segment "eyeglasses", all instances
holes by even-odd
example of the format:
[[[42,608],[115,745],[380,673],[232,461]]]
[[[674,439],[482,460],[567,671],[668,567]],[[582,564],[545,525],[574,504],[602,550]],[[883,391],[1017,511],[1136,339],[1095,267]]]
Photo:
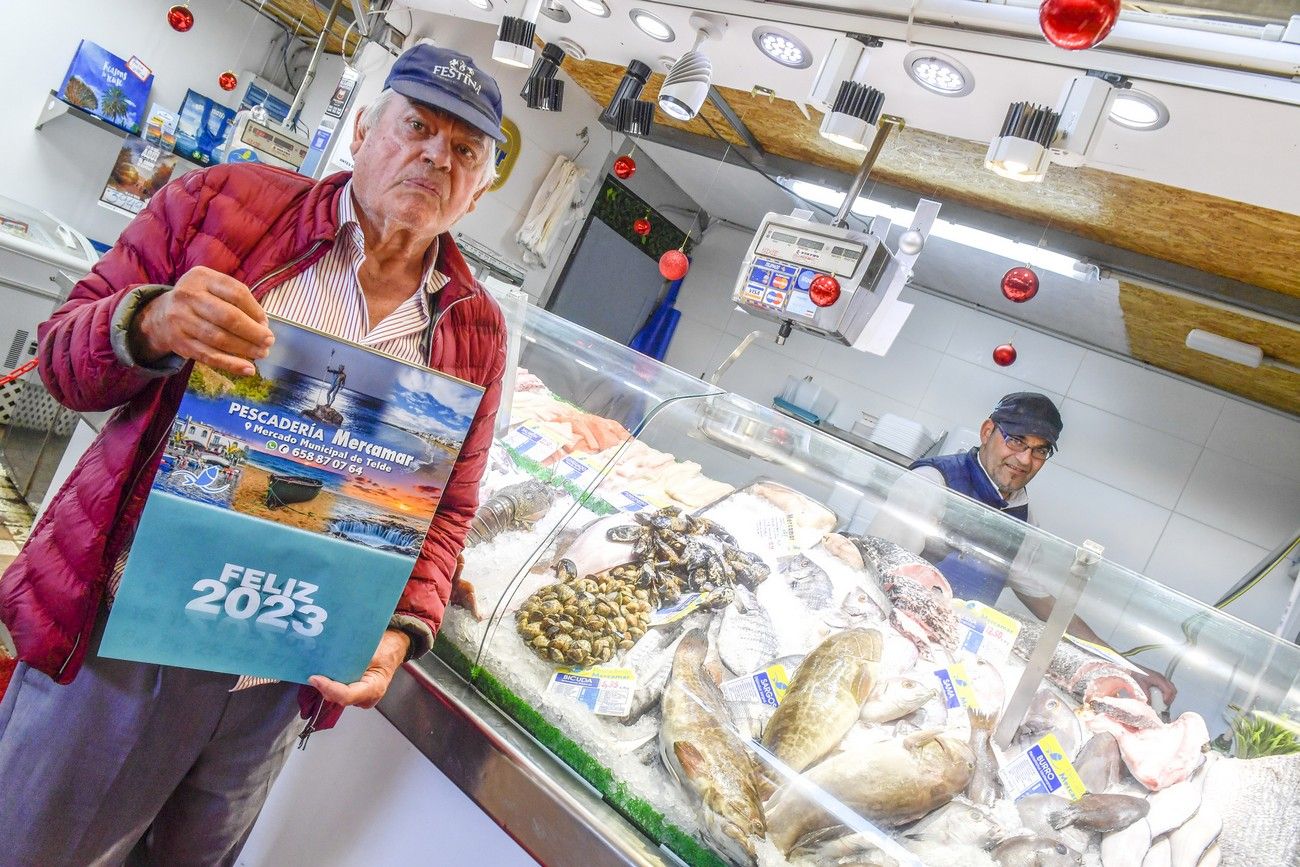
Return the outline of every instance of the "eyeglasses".
[[[1045,461],[1052,457],[1055,452],[1055,447],[1051,445],[1031,446],[1021,437],[1014,435],[1010,435],[995,422],[995,426],[1001,435],[1008,448],[1015,454],[1021,454],[1028,450],[1038,460]]]

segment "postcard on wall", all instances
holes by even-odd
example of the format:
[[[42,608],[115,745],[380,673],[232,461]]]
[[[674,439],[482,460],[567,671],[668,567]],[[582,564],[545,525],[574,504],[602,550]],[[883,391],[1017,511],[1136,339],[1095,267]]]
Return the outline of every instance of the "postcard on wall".
[[[204,166],[220,162],[225,142],[234,124],[236,111],[192,90],[188,90],[180,110],[175,135],[175,152],[185,158]]]
[[[170,431],[99,651],[109,657],[301,682],[318,673],[346,683],[357,679],[367,666],[410,575],[483,393],[480,387],[272,317],[275,345],[254,376],[234,377],[197,364]]]
[[[151,197],[175,175],[178,164],[178,157],[157,144],[132,136],[126,136],[99,200],[111,209],[123,212],[129,216],[134,216],[144,209]]]

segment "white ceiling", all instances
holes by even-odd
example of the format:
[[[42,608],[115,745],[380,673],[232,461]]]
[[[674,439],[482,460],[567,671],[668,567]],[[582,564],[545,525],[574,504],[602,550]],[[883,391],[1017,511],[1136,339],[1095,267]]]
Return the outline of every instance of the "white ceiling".
[[[975,74],[975,90],[966,97],[948,98],[928,92],[906,77],[902,59],[922,42],[887,38],[882,48],[872,49],[867,81],[886,95],[885,112],[903,116],[910,126],[969,140],[986,141],[995,133],[1010,102],[1026,100],[1055,105],[1063,85],[1091,63],[1103,68],[1142,68],[1166,80],[1212,81],[1223,88],[1272,93],[1285,102],[1256,98],[1132,76],[1135,88],[1154,94],[1169,107],[1171,120],[1163,129],[1142,133],[1108,123],[1090,165],[1106,170],[1286,212],[1300,213],[1300,115],[1300,81],[1268,76],[1226,72],[1201,65],[1102,55],[1098,51],[1064,52],[1037,41],[963,31],[948,42],[965,47],[941,49],[966,65]],[[759,84],[792,101],[805,101],[819,63],[846,22],[844,13],[807,8],[791,15],[792,4],[721,0],[689,6],[657,2],[607,0],[613,11],[607,19],[594,17],[566,0],[554,0],[569,9],[572,21],[562,25],[540,15],[536,32],[546,42],[564,36],[581,44],[591,58],[621,65],[638,58],[661,72],[660,56],[676,57],[691,47],[695,36],[687,20],[695,7],[725,8],[753,13],[727,15],[728,27],[720,41],[706,43],[704,50],[713,60],[715,84],[747,91]],[[768,14],[797,19],[800,24],[781,24],[807,44],[816,58],[811,68],[795,71],[767,59],[754,45],[752,33]],[[494,0],[494,10],[484,13],[466,0],[412,0],[411,7],[497,25],[503,14],[521,15],[524,0]],[[672,43],[658,42],[636,28],[627,12],[636,5],[665,19],[677,33]],[[989,13],[991,26],[1006,7],[958,0],[933,0],[970,9],[967,16]],[[897,21],[856,18],[859,32],[889,33],[899,29]],[[1285,57],[1294,48],[1293,68],[1300,69],[1300,46],[1259,42],[1259,52]],[[1055,165],[1050,171],[1071,171]]]

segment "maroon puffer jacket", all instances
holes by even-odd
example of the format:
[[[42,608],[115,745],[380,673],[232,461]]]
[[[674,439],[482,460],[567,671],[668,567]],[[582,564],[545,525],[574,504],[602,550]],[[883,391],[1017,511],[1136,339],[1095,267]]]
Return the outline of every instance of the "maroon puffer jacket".
[[[77,412],[117,409],[46,510],[19,555],[0,580],[0,619],[10,630],[21,658],[63,684],[72,681],[82,664],[111,566],[131,539],[187,381],[189,364],[176,375],[158,378],[119,363],[109,340],[113,311],[127,291],[141,284],[171,284],[193,267],[203,265],[233,276],[251,287],[258,298],[324,256],[337,235],[338,199],[350,175],[342,172],[318,182],[284,170],[247,164],[220,166],[188,174],[162,189],[53,316],[39,327],[39,369],[50,394]],[[505,360],[505,326],[497,305],[473,278],[449,235],[442,237],[437,268],[452,279],[439,291],[430,366],[487,388],[396,613],[421,619],[436,633],[446,606],[459,551],[478,502],[477,490],[490,446]],[[322,729],[337,715],[320,711],[317,693],[304,693],[304,711],[313,710]]]

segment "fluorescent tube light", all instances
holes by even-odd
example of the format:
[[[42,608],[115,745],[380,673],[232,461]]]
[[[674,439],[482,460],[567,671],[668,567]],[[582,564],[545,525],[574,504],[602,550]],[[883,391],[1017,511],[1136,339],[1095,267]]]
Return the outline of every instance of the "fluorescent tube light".
[[[1261,347],[1235,340],[1210,332],[1199,329],[1191,329],[1186,338],[1186,346],[1197,351],[1252,368],[1258,368],[1264,360],[1264,354]]]
[[[1016,261],[1023,262],[1037,269],[1084,281],[1096,276],[1095,267],[1065,254],[1010,239],[990,232],[936,218],[929,237],[936,237]],[[911,224],[912,212],[859,196],[851,209],[854,214],[868,218],[883,215],[894,223],[905,227]],[[799,197],[833,208],[839,208],[845,194],[821,185],[799,180],[789,181],[789,188]]]

